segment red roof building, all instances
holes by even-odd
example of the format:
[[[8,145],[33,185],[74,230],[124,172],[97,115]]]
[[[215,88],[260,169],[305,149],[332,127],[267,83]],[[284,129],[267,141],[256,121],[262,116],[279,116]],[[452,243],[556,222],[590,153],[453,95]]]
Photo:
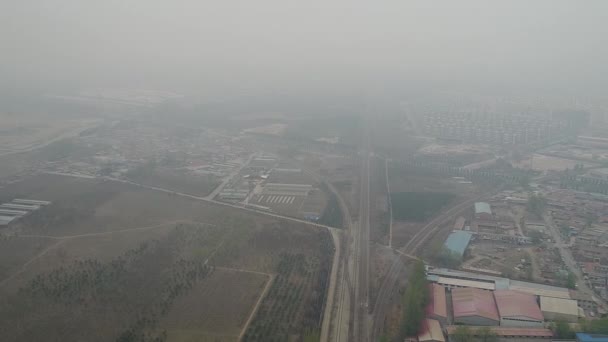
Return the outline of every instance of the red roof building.
[[[494,297],[491,291],[474,288],[456,288],[452,290],[452,301],[454,322],[460,324],[482,326],[489,326],[498,325],[500,320],[495,302]]]
[[[426,313],[428,317],[438,320],[444,324],[447,322],[447,307],[446,292],[444,287],[435,283],[429,284],[429,303],[426,309]]]
[[[500,326],[521,327],[542,327],[543,325],[544,318],[534,295],[511,290],[496,290],[494,293],[495,300],[500,319]]]

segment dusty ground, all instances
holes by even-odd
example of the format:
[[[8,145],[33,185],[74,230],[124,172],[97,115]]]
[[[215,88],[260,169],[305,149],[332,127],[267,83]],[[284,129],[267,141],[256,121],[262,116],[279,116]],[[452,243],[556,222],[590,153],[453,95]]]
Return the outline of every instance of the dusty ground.
[[[161,323],[159,328],[168,331],[168,341],[182,342],[191,341],[236,341],[248,317],[248,313],[252,310],[270,277],[260,274],[235,270],[216,269],[212,275],[204,282],[199,283],[186,295],[179,298],[173,305],[171,310]]]
[[[208,340],[234,340],[242,331],[244,317],[248,319],[270,275],[292,274],[288,278],[289,288],[298,289],[287,298],[280,292],[269,291],[265,300],[273,303],[253,316],[252,325],[260,327],[262,322],[270,320],[282,327],[280,331],[257,330],[249,339],[263,341],[288,335],[293,336],[318,326],[333,249],[328,231],[300,224],[259,216],[159,192],[151,191],[119,183],[57,176],[41,175],[7,186],[2,193],[3,199],[22,197],[49,200],[54,203],[19,221],[0,243],[2,250],[12,256],[0,260],[0,302],[5,309],[0,311],[4,329],[10,328],[6,340],[23,340],[26,327],[29,340],[45,335],[48,340],[78,339],[84,329],[92,329],[91,323],[98,326],[100,340],[112,340],[115,333],[140,329],[149,334],[168,332],[172,340],[187,341],[204,336]],[[111,299],[94,295],[100,291],[91,289],[91,294],[73,302],[73,292],[61,292],[84,284],[77,278],[111,269],[121,260],[131,260],[138,271],[112,280],[108,286],[122,289],[111,293],[130,294],[127,298]],[[21,296],[20,288],[37,288],[40,276],[52,285],[56,278],[65,285],[56,290],[67,303],[61,304],[48,296]],[[21,326],[19,317],[8,303],[19,303],[25,300],[31,314],[41,318]],[[191,264],[214,269],[209,276],[180,283],[188,273],[182,269]],[[169,312],[161,314],[154,301],[167,299],[176,302]],[[138,255],[140,246],[154,246],[149,257]],[[135,320],[137,310],[145,310],[143,329]],[[125,314],[109,316],[107,310],[95,311],[104,307],[114,308]],[[68,330],[57,329],[55,335],[49,333],[46,323],[56,327],[71,326]],[[281,311],[288,304],[294,316],[281,315]],[[199,312],[192,311],[191,302],[200,301]],[[228,271],[221,268],[231,268],[237,271]],[[162,293],[175,293],[168,297]],[[297,259],[297,263],[286,262]]]

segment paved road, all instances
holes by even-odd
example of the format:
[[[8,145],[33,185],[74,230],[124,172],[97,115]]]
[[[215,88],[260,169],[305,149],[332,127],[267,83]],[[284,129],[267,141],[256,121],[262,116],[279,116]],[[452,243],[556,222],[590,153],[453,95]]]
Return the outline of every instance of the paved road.
[[[369,327],[370,320],[369,311],[369,249],[370,219],[369,215],[370,209],[370,148],[369,133],[366,137],[365,147],[362,152],[361,182],[360,196],[359,219],[355,231],[353,231],[354,280],[354,304],[353,335],[351,341],[369,341],[371,337]]]

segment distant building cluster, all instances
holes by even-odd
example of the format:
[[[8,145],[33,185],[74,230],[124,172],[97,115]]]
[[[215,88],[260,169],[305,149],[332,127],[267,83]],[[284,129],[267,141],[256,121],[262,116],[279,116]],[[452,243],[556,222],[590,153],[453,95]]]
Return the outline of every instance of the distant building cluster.
[[[569,126],[564,120],[556,119],[552,120],[547,118],[529,115],[494,115],[487,113],[452,113],[444,112],[425,115],[421,128],[423,133],[440,138],[459,140],[465,142],[498,145],[508,145],[523,144],[554,139],[564,133]]]

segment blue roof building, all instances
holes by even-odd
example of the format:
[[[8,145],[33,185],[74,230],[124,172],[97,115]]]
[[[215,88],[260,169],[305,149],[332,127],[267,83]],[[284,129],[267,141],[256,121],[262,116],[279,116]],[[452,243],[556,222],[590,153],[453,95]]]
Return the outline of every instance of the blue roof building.
[[[581,333],[576,333],[576,341],[579,342],[608,342],[608,335],[597,334]]]
[[[452,252],[462,258],[467,247],[472,237],[472,233],[467,231],[453,231],[448,237],[444,243],[445,247]]]

